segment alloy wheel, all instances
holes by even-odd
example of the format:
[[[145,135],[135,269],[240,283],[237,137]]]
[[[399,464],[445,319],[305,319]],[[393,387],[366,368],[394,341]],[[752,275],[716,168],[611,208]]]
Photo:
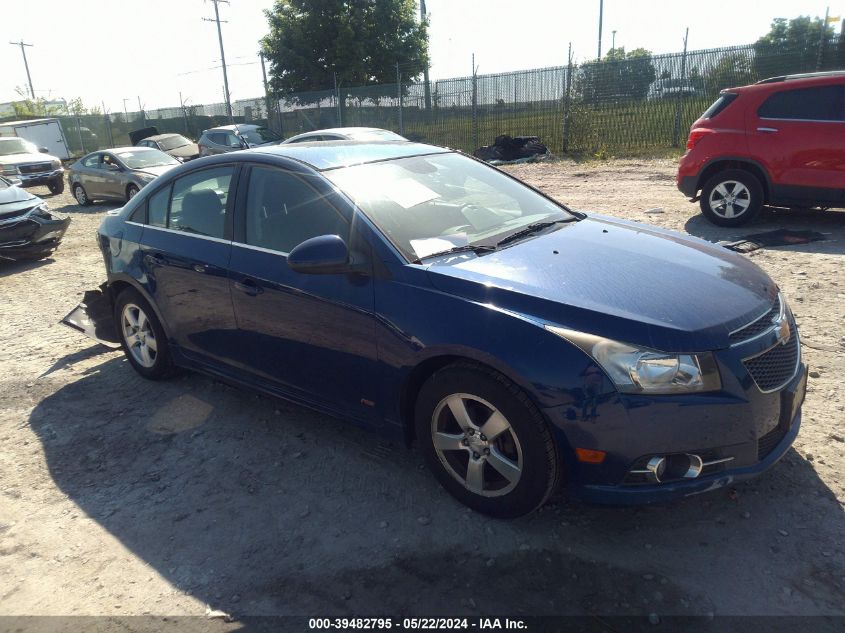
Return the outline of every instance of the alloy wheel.
[[[150,368],[155,365],[158,351],[157,343],[151,321],[140,307],[132,303],[128,303],[123,307],[121,322],[122,333],[128,349],[134,360],[143,367]]]
[[[745,213],[751,203],[751,195],[748,189],[743,183],[733,180],[726,180],[712,189],[708,201],[711,210],[718,216],[728,219],[737,217]]]
[[[456,393],[443,398],[433,412],[431,423],[432,440],[436,454],[448,473],[473,493],[486,497],[494,497],[507,494],[516,487],[522,475],[523,465],[523,451],[518,439],[507,418],[489,402],[471,394]]]
[[[87,196],[85,190],[81,186],[77,186],[74,191],[77,202],[81,205],[85,205],[87,202]]]

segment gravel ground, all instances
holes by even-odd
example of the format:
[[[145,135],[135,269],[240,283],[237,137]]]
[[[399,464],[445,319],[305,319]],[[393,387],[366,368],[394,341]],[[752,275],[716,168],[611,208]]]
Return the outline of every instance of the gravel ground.
[[[541,511],[518,521],[497,521],[469,512],[443,492],[423,468],[419,454],[314,412],[189,374],[162,384],[139,379],[119,353],[99,346],[57,323],[104,274],[93,236],[107,205],[79,208],[68,193],[50,198],[51,205],[74,216],[65,241],[51,260],[0,267],[0,615],[204,615],[208,607],[241,616],[268,614],[329,615],[524,614],[680,615],[691,614],[845,614],[845,442],[845,403],[841,378],[845,364],[845,284],[840,274],[845,243],[845,213],[765,211],[753,225],[737,231],[709,225],[674,188],[671,160],[566,163],[518,166],[513,173],[576,208],[648,222],[715,241],[780,227],[809,228],[826,233],[827,241],[756,251],[749,256],[775,278],[791,301],[802,332],[805,357],[812,370],[802,430],[793,450],[772,471],[755,481],[671,504],[634,509],[588,506],[558,498]]]

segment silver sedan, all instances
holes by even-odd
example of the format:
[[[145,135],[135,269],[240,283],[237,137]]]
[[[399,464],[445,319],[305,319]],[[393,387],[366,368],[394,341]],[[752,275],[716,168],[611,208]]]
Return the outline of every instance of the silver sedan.
[[[68,170],[68,183],[75,198],[80,205],[85,206],[96,200],[115,200],[128,201],[142,188],[160,175],[181,164],[176,159],[157,149],[141,147],[123,147],[94,152],[85,156],[72,164]]]

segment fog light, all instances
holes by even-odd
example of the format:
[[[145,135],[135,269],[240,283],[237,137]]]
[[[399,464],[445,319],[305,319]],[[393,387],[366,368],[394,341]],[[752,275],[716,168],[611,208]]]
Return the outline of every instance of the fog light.
[[[649,471],[656,482],[660,484],[661,479],[665,472],[667,464],[665,458],[661,456],[654,456],[648,462],[645,468]]]

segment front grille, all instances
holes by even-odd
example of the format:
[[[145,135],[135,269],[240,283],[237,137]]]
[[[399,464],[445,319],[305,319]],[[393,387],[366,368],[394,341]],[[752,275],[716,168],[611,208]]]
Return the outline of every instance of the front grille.
[[[763,436],[758,439],[757,456],[758,461],[761,461],[771,453],[781,441],[786,434],[787,431],[779,426],[773,429]]]
[[[759,356],[746,360],[744,364],[760,390],[764,392],[769,392],[777,390],[783,387],[794,377],[798,363],[800,348],[797,332],[794,322],[790,322],[790,339],[784,344],[779,344]]]
[[[23,174],[30,174],[43,172],[51,170],[51,162],[45,162],[43,163],[37,163],[19,166],[19,171]]]
[[[729,338],[732,343],[736,343],[742,341],[753,338],[772,327],[775,319],[780,314],[780,297],[778,296],[771,308],[766,314],[740,329],[730,334]]]

